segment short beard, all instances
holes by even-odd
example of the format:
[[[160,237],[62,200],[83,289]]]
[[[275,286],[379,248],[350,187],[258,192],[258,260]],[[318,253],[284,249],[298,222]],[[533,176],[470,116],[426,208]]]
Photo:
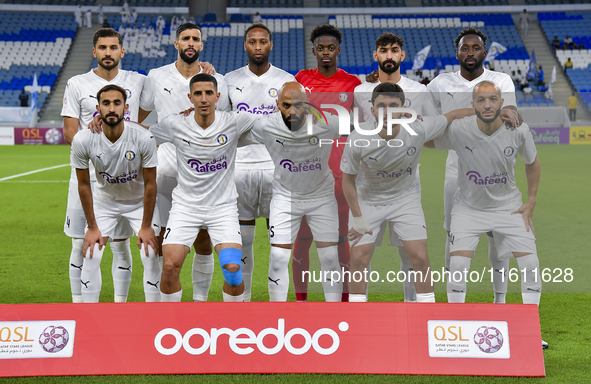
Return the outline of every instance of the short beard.
[[[281,115],[285,125],[291,131],[297,130],[301,127],[302,123],[306,116],[304,113],[299,119],[295,121],[291,121],[290,118],[292,116],[285,116],[281,111]]]
[[[258,67],[259,67],[269,62],[269,56],[263,57],[259,60],[256,60],[253,55],[252,59],[250,56],[248,59],[249,63],[251,63]]]
[[[117,118],[116,122],[110,122],[107,118],[111,116],[110,115],[104,116],[101,115],[102,121],[107,125],[111,127],[117,126],[123,120],[123,116],[119,116],[117,115],[118,120]]]
[[[476,114],[478,119],[479,119],[485,123],[489,124],[494,122],[498,117],[500,115],[501,109],[499,108],[495,113],[493,118],[487,119],[483,118],[480,112],[479,111],[475,111],[475,115]]]
[[[112,58],[113,62],[111,65],[105,65],[102,61],[98,61],[98,65],[104,69],[108,71],[113,69],[117,67],[119,63],[119,60],[116,60]]]
[[[475,72],[483,67],[483,63],[484,59],[483,60],[477,61],[476,62],[473,66],[469,66],[464,62],[460,62],[460,66],[465,70],[470,73],[471,73]]]
[[[390,60],[378,64],[381,71],[387,74],[391,74],[396,72],[399,68],[400,66],[400,62],[396,62],[394,60]],[[391,67],[387,67],[385,66],[386,62],[392,62],[394,65]]]
[[[180,50],[179,53],[182,61],[186,62],[187,64],[191,64],[199,60],[199,51],[195,50],[196,52],[194,56],[190,57],[187,55],[186,55],[184,50]]]

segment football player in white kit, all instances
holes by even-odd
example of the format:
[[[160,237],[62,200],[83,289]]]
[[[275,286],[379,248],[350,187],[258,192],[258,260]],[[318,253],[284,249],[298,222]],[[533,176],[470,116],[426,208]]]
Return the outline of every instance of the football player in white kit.
[[[372,111],[375,121],[368,122],[359,126],[364,132],[355,131],[351,133],[341,161],[341,169],[343,173],[343,189],[352,214],[349,236],[352,247],[352,253],[350,271],[352,277],[359,273],[364,276],[374,250],[374,245],[382,224],[388,221],[402,243],[411,262],[414,273],[407,275],[407,280],[414,284],[416,289],[416,301],[421,302],[435,302],[434,289],[430,273],[430,265],[427,252],[427,236],[426,225],[420,197],[416,195],[420,182],[417,174],[418,164],[423,145],[443,133],[448,124],[456,118],[462,118],[474,113],[472,109],[455,110],[443,116],[425,117],[407,125],[415,132],[410,132],[399,124],[392,126],[389,134],[388,129],[388,108],[402,108],[405,104],[405,94],[399,85],[392,83],[380,83],[372,93]],[[349,302],[366,302],[367,278],[351,278],[349,282],[350,291]],[[364,178],[356,180],[360,169],[364,169]],[[393,118],[401,119],[402,113],[394,113]]]
[[[520,118],[516,110],[516,101],[514,84],[509,75],[503,73],[491,71],[485,68],[483,64],[487,54],[486,47],[487,37],[479,30],[471,27],[462,30],[454,42],[457,51],[456,56],[460,63],[461,70],[457,72],[440,74],[427,85],[435,104],[441,104],[442,113],[446,113],[454,109],[470,107],[472,99],[472,91],[475,85],[485,80],[492,81],[500,88],[504,101],[504,105],[500,117],[513,128],[519,126]],[[458,188],[457,180],[458,176],[457,154],[453,150],[449,150],[446,166],[444,192],[444,206],[445,216],[444,227],[450,234],[451,213],[454,202],[454,195]],[[489,259],[495,272],[493,278],[494,303],[504,303],[507,290],[507,278],[500,275],[500,271],[507,271],[509,266],[508,260],[499,258],[491,233],[489,233]],[[446,241],[446,268],[449,269],[449,241]]]
[[[156,252],[158,248],[157,236],[159,229],[157,214],[154,210],[156,199],[156,169],[157,163],[156,144],[152,135],[141,126],[124,120],[124,115],[128,108],[126,90],[112,83],[99,90],[96,97],[98,104],[96,108],[105,123],[103,132],[96,134],[86,128],[73,137],[71,161],[76,170],[80,200],[87,219],[88,227],[84,240],[82,252],[85,256],[81,276],[83,302],[98,302],[102,284],[100,265],[106,241],[113,236],[117,224],[123,221],[129,223],[137,235],[137,242],[144,267],[143,283],[146,301],[153,302],[160,301],[160,291],[158,285],[161,275],[161,271]],[[94,192],[91,188],[89,165],[90,161],[93,165],[96,178]]]
[[[438,150],[455,149],[459,159],[458,170],[458,188],[452,212],[451,229],[449,238],[451,255],[450,260],[450,275],[447,288],[449,302],[465,302],[466,290],[466,277],[470,267],[470,262],[482,234],[492,232],[499,255],[503,259],[515,257],[522,276],[521,284],[523,303],[539,305],[542,287],[532,219],[540,177],[540,166],[534,141],[527,123],[514,130],[505,129],[503,120],[499,116],[503,103],[502,93],[499,87],[491,81],[482,81],[474,87],[472,103],[477,114],[451,123],[444,135],[434,140]],[[528,197],[526,203],[522,204],[522,196],[515,183],[515,164],[518,153],[524,161],[528,188]],[[542,341],[544,349],[548,345]]]
[[[189,83],[192,77],[204,71],[199,60],[199,54],[204,48],[200,27],[192,23],[186,23],[179,26],[176,32],[175,48],[179,51],[176,62],[151,70],[148,74],[144,91],[141,98],[141,110],[146,111],[156,110],[159,122],[171,114],[176,114],[193,106],[187,96],[189,92]],[[163,143],[159,148],[159,165],[157,170],[158,198],[157,202],[161,219],[162,230],[160,240],[166,231],[167,223],[172,203],[172,192],[177,184],[177,167],[175,149],[173,143]],[[210,240],[207,231],[203,229],[195,241],[195,252],[192,269],[193,291],[193,301],[207,301],[208,294],[214,270],[214,263]],[[217,111],[229,111],[230,107],[227,88],[223,75],[215,74],[220,94],[220,98],[216,105]]]
[[[191,92],[189,96],[195,110],[186,116],[175,114],[169,116],[150,128],[156,139],[157,143],[172,142],[176,148],[176,155],[178,174],[178,183],[173,192],[173,200],[163,244],[164,261],[161,288],[161,301],[181,301],[182,291],[179,275],[184,261],[193,243],[201,230],[207,230],[219,259],[225,281],[223,291],[224,301],[243,301],[244,284],[241,273],[241,240],[236,199],[237,195],[234,179],[234,164],[238,140],[241,134],[251,128],[258,116],[247,113],[216,112],[215,105],[220,96],[215,77],[205,74],[198,74],[191,79],[189,86]]]
[[[286,82],[295,81],[294,76],[272,65],[269,61],[270,52],[273,47],[272,34],[268,27],[261,23],[250,25],[245,31],[244,38],[244,48],[248,57],[248,65],[226,74],[225,78],[228,88],[232,110],[244,111],[255,114],[270,114],[277,108],[276,102],[278,95],[278,89]],[[270,202],[272,195],[272,185],[274,166],[273,162],[265,146],[260,144],[255,144],[237,148],[235,177],[238,194],[238,209],[241,235],[242,239],[242,273],[245,285],[244,301],[250,301],[251,297],[252,275],[254,267],[254,259],[255,219],[259,217],[266,217],[268,226]]]
[[[270,223],[269,231],[271,246],[268,281],[270,301],[286,301],[289,289],[289,265],[292,247],[304,216],[307,220],[315,240],[321,265],[322,283],[326,301],[336,302],[341,301],[342,289],[337,247],[338,241],[338,208],[334,193],[334,179],[328,165],[333,139],[339,138],[338,117],[328,114],[331,120],[314,124],[311,132],[306,127],[307,115],[311,122],[311,117],[306,114],[307,99],[304,87],[296,82],[287,82],[279,90],[277,105],[280,112],[268,115],[256,122],[251,131],[243,135],[241,140],[247,144],[264,144],[269,152],[275,166],[273,185],[273,195],[270,206]]]
[[[64,96],[61,114],[64,120],[64,140],[71,144],[76,133],[87,128],[94,115],[98,114],[96,94],[104,85],[117,84],[126,90],[129,107],[124,116],[125,120],[138,120],[140,98],[146,77],[136,72],[119,70],[119,62],[124,54],[121,34],[110,28],[103,28],[96,31],[93,40],[93,53],[98,62],[98,67],[84,74],[75,76],[68,80]],[[72,248],[69,272],[73,302],[82,302],[80,275],[82,271],[83,258],[82,247],[86,224],[86,220],[79,196],[75,167],[72,167],[69,187],[67,211],[64,231],[72,240]],[[133,235],[133,231],[127,223],[121,222],[112,236],[113,265],[112,270],[114,285],[115,302],[126,302],[131,280],[132,258],[128,239]],[[90,172],[91,182],[97,181],[91,164]]]
[[[355,105],[358,109],[359,122],[374,122],[375,118],[372,112],[372,92],[379,84],[387,82],[397,84],[404,91],[405,107],[413,109],[419,116],[435,116],[439,114],[436,109],[425,85],[400,75],[400,63],[405,59],[406,53],[403,49],[404,43],[403,39],[399,36],[390,32],[385,32],[376,39],[373,59],[379,63],[377,82],[365,82],[355,88]],[[397,247],[400,260],[400,270],[409,273],[413,268],[403,243],[398,238],[392,222],[390,222],[390,235],[389,244]],[[405,302],[416,302],[416,292],[414,284],[409,278],[403,282]],[[380,231],[374,243],[375,247],[381,245],[387,223],[385,222],[380,226]],[[417,167],[417,195],[421,194],[419,171]],[[362,168],[357,175],[357,182],[361,181],[365,176]]]

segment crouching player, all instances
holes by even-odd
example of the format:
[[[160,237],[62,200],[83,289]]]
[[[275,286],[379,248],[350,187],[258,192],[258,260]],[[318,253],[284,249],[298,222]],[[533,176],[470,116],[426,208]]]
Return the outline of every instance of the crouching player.
[[[514,130],[508,130],[503,127],[504,123],[499,116],[503,103],[498,85],[484,80],[474,88],[472,103],[477,115],[452,123],[444,135],[433,141],[439,150],[456,149],[460,161],[458,183],[460,188],[456,194],[452,216],[450,238],[450,276],[447,287],[449,302],[465,302],[466,282],[464,273],[470,269],[470,263],[481,235],[488,232],[493,232],[500,258],[515,257],[522,275],[522,297],[524,303],[540,305],[541,283],[532,217],[535,205],[540,175],[540,166],[534,141],[526,123]],[[528,200],[522,205],[522,196],[515,182],[515,165],[517,153],[524,159],[528,188]]]
[[[224,278],[223,296],[225,301],[243,301],[244,285],[241,270],[241,237],[238,219],[237,194],[234,179],[234,165],[238,140],[241,134],[250,129],[259,116],[247,113],[232,113],[215,111],[215,107],[220,95],[216,78],[206,74],[198,74],[192,78],[189,84],[190,94],[188,95],[194,107],[194,111],[187,115],[170,115],[149,129],[158,143],[171,142],[176,148],[176,157],[178,169],[178,184],[172,192],[172,205],[163,242],[163,253],[164,261],[161,287],[162,301],[181,302],[182,292],[179,276],[183,263],[200,230],[207,230],[218,255]]]
[[[111,84],[104,87],[97,93],[98,106],[97,110],[101,115],[104,125],[103,133],[94,133],[89,130],[82,130],[75,135],[72,144],[72,163],[76,169],[79,194],[88,225],[83,244],[84,260],[81,276],[83,302],[98,302],[102,283],[100,265],[106,241],[113,236],[116,225],[122,220],[127,220],[137,235],[137,240],[144,269],[143,281],[146,301],[160,301],[159,283],[161,274],[161,269],[157,258],[159,225],[153,220],[159,215],[155,211],[156,191],[156,169],[157,163],[156,144],[152,135],[138,124],[122,120],[128,108],[126,91],[119,86]],[[89,168],[89,160],[94,165],[97,179],[93,194],[91,187]]]
[[[420,197],[416,192],[419,188],[417,169],[422,148],[425,143],[442,134],[447,126],[456,118],[462,118],[474,113],[472,109],[463,109],[450,112],[444,116],[424,117],[422,121],[418,120],[403,127],[399,124],[393,125],[389,135],[387,127],[392,118],[400,119],[403,113],[394,113],[389,117],[387,108],[401,108],[405,103],[405,97],[402,89],[399,85],[391,83],[382,83],[374,89],[371,99],[372,106],[371,110],[377,121],[361,124],[360,129],[372,132],[363,134],[357,131],[351,133],[341,161],[341,169],[343,173],[343,189],[352,214],[349,236],[352,247],[350,271],[352,277],[358,272],[365,276],[373,251],[375,241],[383,222],[390,222],[397,236],[401,239],[405,249],[409,256],[414,272],[407,274],[407,278],[413,280],[417,293],[417,302],[435,302],[434,290],[427,251],[427,236],[426,225]],[[349,302],[366,302],[367,279],[350,278],[349,283]],[[363,175],[358,178],[358,173]]]
[[[286,301],[289,288],[289,265],[292,247],[298,233],[303,218],[305,217],[315,239],[321,266],[322,281],[326,302],[341,302],[342,288],[338,255],[338,208],[334,193],[334,179],[328,164],[333,140],[339,137],[339,125],[337,116],[327,114],[329,121],[313,124],[311,132],[306,126],[307,118],[312,122],[311,117],[306,111],[308,105],[304,87],[296,82],[287,82],[280,89],[277,102],[280,113],[265,115],[255,125],[251,131],[244,135],[241,140],[246,144],[260,143],[265,145],[275,165],[273,188],[273,195],[270,206],[269,229],[271,248],[268,279],[270,301]]]

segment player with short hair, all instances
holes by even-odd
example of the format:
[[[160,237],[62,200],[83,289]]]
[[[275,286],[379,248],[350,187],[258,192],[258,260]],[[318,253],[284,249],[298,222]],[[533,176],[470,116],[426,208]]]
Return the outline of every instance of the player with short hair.
[[[456,118],[461,118],[473,113],[472,109],[455,110],[443,116],[425,117],[407,125],[413,132],[398,124],[392,126],[388,133],[389,108],[403,108],[405,104],[405,94],[399,85],[386,82],[378,85],[372,92],[372,113],[376,120],[359,125],[360,129],[367,132],[353,131],[349,137],[350,145],[346,145],[341,163],[343,174],[343,190],[351,210],[351,214],[349,238],[352,243],[351,276],[358,272],[363,274],[368,266],[374,250],[374,245],[382,224],[387,221],[391,223],[393,231],[402,242],[414,271],[407,277],[416,288],[416,301],[421,302],[435,302],[434,290],[427,251],[427,236],[426,225],[420,197],[416,193],[420,186],[417,172],[419,160],[423,145],[443,133],[448,124]],[[367,280],[350,279],[349,283],[350,291],[349,302],[366,302]],[[357,180],[357,174],[363,169],[364,178]],[[393,113],[393,118],[400,119],[403,113]]]
[[[75,76],[68,80],[64,96],[61,114],[64,120],[64,140],[71,145],[75,133],[87,128],[94,115],[98,114],[96,107],[97,103],[96,94],[102,87],[114,83],[127,91],[127,103],[131,106],[124,112],[124,119],[138,121],[139,101],[146,77],[136,72],[119,70],[119,63],[125,52],[122,46],[122,37],[118,32],[110,28],[101,28],[96,31],[93,38],[93,54],[97,59],[99,66],[84,74]],[[72,167],[69,186],[67,210],[64,231],[72,240],[69,274],[73,302],[82,302],[82,285],[80,279],[83,261],[82,247],[85,234],[86,220],[78,192],[76,169]],[[113,264],[112,268],[115,302],[126,302],[131,280],[132,256],[129,247],[129,238],[133,235],[133,231],[127,223],[122,222],[112,235]],[[91,162],[90,169],[91,186],[96,180]]]
[[[334,180],[328,165],[332,145],[328,144],[321,145],[323,140],[333,140],[339,137],[337,116],[326,114],[329,120],[305,127],[308,116],[309,121],[307,96],[303,86],[296,82],[287,82],[280,88],[277,103],[280,113],[267,115],[257,121],[251,131],[243,135],[242,142],[246,144],[264,143],[275,165],[273,188],[273,195],[270,206],[270,226],[269,230],[271,245],[269,268],[269,293],[271,301],[287,301],[289,286],[289,264],[292,246],[295,241],[302,219],[306,217],[315,240],[321,265],[322,282],[326,302],[341,301],[342,289],[337,247],[338,233],[337,225],[338,221],[337,206],[334,190]],[[339,276],[337,281],[330,279]]]
[[[76,134],[73,139],[71,161],[76,170],[80,200],[88,223],[88,228],[84,238],[83,248],[84,260],[81,275],[83,302],[98,302],[102,284],[100,267],[105,243],[114,235],[117,224],[123,221],[128,223],[137,235],[137,242],[144,269],[143,281],[146,302],[160,301],[160,293],[158,285],[161,275],[161,271],[157,256],[158,243],[156,235],[159,231],[157,213],[154,209],[156,198],[156,168],[157,164],[156,145],[152,135],[136,123],[124,121],[124,116],[128,109],[126,90],[114,84],[109,84],[99,90],[96,96],[98,103],[96,107],[104,122],[103,133],[96,134],[86,129]],[[94,192],[91,187],[89,163],[93,163],[96,180]]]
[[[355,88],[355,105],[358,109],[359,122],[376,121],[371,111],[373,107],[371,103],[373,90],[380,84],[387,82],[399,85],[404,92],[405,102],[405,107],[412,109],[420,116],[435,116],[439,114],[436,109],[425,85],[419,83],[400,74],[400,65],[406,56],[403,38],[390,32],[385,32],[376,39],[373,57],[378,63],[377,81],[373,82],[365,82]],[[405,248],[394,230],[393,223],[390,223],[389,231],[390,235],[389,244],[397,247],[400,260],[400,270],[409,274],[413,268]],[[403,282],[405,302],[416,302],[416,290],[413,282],[408,278]],[[374,244],[380,246],[386,230],[387,223],[383,222]],[[417,167],[417,193],[420,197],[421,192],[420,185],[419,169]],[[362,167],[357,175],[357,182],[365,179],[364,170]]]
[[[491,81],[482,81],[474,87],[472,103],[477,114],[452,123],[443,135],[433,142],[439,150],[455,149],[459,159],[458,172],[458,189],[453,206],[449,240],[450,244],[450,277],[448,281],[448,302],[465,302],[466,286],[464,271],[470,271],[470,262],[482,234],[492,232],[501,258],[515,257],[522,276],[521,282],[523,302],[539,305],[542,287],[532,219],[540,177],[540,166],[534,141],[527,124],[523,124],[514,130],[506,130],[500,115],[504,102],[500,88]],[[524,161],[528,187],[528,198],[526,204],[522,204],[522,196],[515,182],[515,164],[518,153]],[[462,278],[453,278],[456,272]]]
[[[278,90],[284,83],[295,80],[294,76],[272,65],[269,61],[270,52],[273,48],[272,34],[268,27],[261,23],[256,23],[249,26],[244,32],[244,48],[248,57],[248,65],[226,74],[225,77],[233,110],[244,111],[255,114],[269,114],[275,110]],[[244,301],[250,301],[251,295],[252,276],[254,264],[255,219],[259,217],[266,217],[268,225],[274,165],[265,145],[255,144],[238,148],[236,158],[236,168],[235,175],[238,194],[238,210],[242,241],[242,273],[245,285]]]
[[[337,27],[327,24],[317,26],[311,31],[310,40],[313,45],[312,51],[317,61],[317,68],[302,70],[295,76],[296,80],[305,87],[306,91],[310,93],[309,98],[310,103],[319,108],[321,104],[338,104],[350,110],[353,104],[353,90],[362,83],[357,76],[348,73],[337,66],[337,58],[341,51],[342,35]],[[338,226],[339,230],[338,246],[339,262],[344,269],[348,270],[350,251],[347,239],[349,209],[342,190],[342,174],[340,168],[341,157],[347,137],[343,136],[334,142],[329,161],[329,166],[335,179],[335,196],[338,204],[339,220]],[[309,226],[304,218],[294,246],[292,268],[297,301],[307,301],[307,281],[301,279],[303,271],[309,270],[309,251],[313,238]],[[348,301],[348,291],[346,281],[343,287],[342,301]]]
[[[204,47],[200,27],[192,23],[184,23],[178,27],[174,44],[179,53],[176,62],[150,70],[147,77],[146,84],[141,100],[141,110],[146,111],[156,110],[159,122],[170,115],[192,107],[191,101],[187,97],[190,81],[195,75],[205,72],[199,60],[199,55]],[[162,230],[160,242],[166,231],[167,223],[172,203],[172,192],[177,184],[177,167],[175,149],[173,143],[163,143],[159,148],[159,166],[157,170],[158,198],[157,202],[161,219]],[[193,301],[207,301],[208,294],[214,270],[214,262],[210,240],[207,230],[202,230],[194,243],[195,251],[192,269],[193,291]],[[220,94],[220,98],[216,105],[217,111],[230,111],[227,87],[223,75],[215,74]]]
[[[487,37],[482,31],[470,27],[462,30],[454,42],[456,49],[456,56],[460,64],[460,70],[452,73],[441,73],[426,86],[431,93],[435,105],[441,104],[442,113],[446,113],[454,109],[471,107],[472,92],[476,84],[486,80],[494,82],[501,91],[504,102],[500,117],[514,128],[520,124],[520,117],[517,112],[516,107],[515,87],[509,75],[503,73],[491,71],[485,68],[483,63],[487,55],[486,45]],[[450,235],[451,212],[454,202],[454,195],[458,188],[458,163],[456,151],[449,150],[446,165],[444,193],[444,204],[445,216],[444,227]],[[491,265],[495,272],[493,280],[494,298],[494,303],[504,303],[507,290],[507,278],[500,275],[500,271],[508,271],[508,260],[500,260],[492,236],[489,232],[489,258]],[[449,268],[449,242],[446,240],[446,268]]]
[[[178,174],[178,183],[172,194],[172,205],[163,244],[164,261],[161,286],[162,301],[181,301],[182,291],[179,275],[184,261],[193,243],[201,230],[207,230],[219,257],[225,282],[223,289],[224,301],[243,301],[244,284],[241,272],[241,240],[236,201],[237,195],[234,179],[234,164],[238,140],[241,134],[250,129],[258,116],[246,113],[231,113],[216,111],[215,107],[220,95],[216,78],[206,74],[197,74],[189,82],[189,96],[195,110],[186,116],[176,114],[168,116],[150,129],[158,143],[171,142],[175,145]]]

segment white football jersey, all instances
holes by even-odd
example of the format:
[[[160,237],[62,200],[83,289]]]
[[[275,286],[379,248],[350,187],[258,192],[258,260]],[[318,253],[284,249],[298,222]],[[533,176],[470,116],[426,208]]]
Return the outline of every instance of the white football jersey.
[[[196,207],[205,207],[212,208],[216,206],[228,204],[236,204],[237,193],[234,178],[234,165],[237,145],[240,135],[250,129],[259,116],[246,113],[235,113],[216,111],[214,123],[204,130],[196,123],[193,112],[188,116],[174,114],[169,116],[150,128],[150,132],[154,135],[158,144],[169,142],[175,144],[178,167],[178,185],[172,192],[173,201],[185,205],[189,209]]]
[[[440,150],[454,149],[459,157],[458,191],[455,196],[455,200],[477,209],[494,210],[510,210],[522,202],[522,197],[515,183],[515,169],[516,155],[519,154],[527,164],[533,163],[537,153],[532,135],[527,124],[523,124],[515,130],[508,129],[503,125],[493,134],[489,136],[485,134],[477,127],[477,116],[471,116],[460,120],[455,120],[448,128],[444,134],[435,140],[436,147]]]
[[[295,81],[295,77],[287,72],[271,65],[268,71],[262,75],[258,76],[251,72],[248,65],[226,74],[225,79],[227,84],[232,110],[245,111],[254,114],[267,114],[271,113],[277,109],[276,101],[278,96],[278,92],[285,82]],[[262,167],[266,169],[272,169],[273,167],[271,158],[265,146],[254,144],[238,148],[236,160],[236,165],[238,169],[258,169]]]
[[[152,134],[147,130],[138,124],[125,121],[123,133],[114,144],[102,133],[94,133],[88,129],[78,132],[72,141],[71,162],[74,167],[80,169],[88,169],[91,162],[94,166],[97,181],[94,190],[94,198],[107,202],[117,201],[115,202],[136,203],[142,201],[144,194],[143,168],[151,168],[156,167],[158,163],[156,151],[156,143]]]
[[[141,108],[147,111],[156,110],[159,122],[171,114],[177,114],[182,111],[194,107],[188,96],[190,92],[189,85],[191,78],[185,78],[178,70],[175,62],[149,71],[147,78],[144,91],[141,98],[140,104]],[[159,174],[172,177],[176,177],[177,173],[176,164],[176,157],[172,144],[165,143],[159,147],[160,165],[158,169]],[[223,75],[215,73],[214,77],[218,83],[218,90],[220,97],[216,105],[216,110],[221,111],[230,111],[230,104],[225,80]],[[200,67],[199,73],[202,73],[202,68]]]
[[[471,108],[472,94],[474,87],[479,83],[486,80],[495,83],[501,91],[501,96],[504,100],[503,107],[510,106],[517,106],[515,92],[514,84],[510,76],[504,73],[492,71],[485,68],[481,76],[471,81],[469,81],[462,77],[459,71],[451,73],[441,73],[426,86],[433,98],[434,105],[441,104],[442,113],[444,114],[453,110],[464,108]],[[457,154],[453,151],[449,151],[446,163],[446,177],[457,177],[458,173],[458,161]]]
[[[414,110],[419,116],[434,116],[439,115],[431,97],[428,92],[426,86],[408,78],[402,76],[397,84],[401,87],[404,92],[405,98],[405,103],[404,107]],[[354,93],[355,101],[355,105],[358,109],[359,122],[375,121],[375,119],[371,112],[371,99],[373,90],[381,83],[378,79],[378,82],[374,83],[365,82],[355,88]]]
[[[96,96],[99,90],[105,86],[110,84],[114,84],[124,88],[127,92],[127,99],[126,103],[130,106],[124,117],[125,120],[137,121],[140,104],[140,97],[144,88],[146,76],[133,71],[119,70],[117,76],[110,81],[108,81],[99,76],[91,69],[88,73],[75,76],[69,79],[66,85],[61,116],[79,119],[78,131],[86,129],[93,118],[98,113],[96,108],[98,104]]]
[[[369,135],[363,135],[356,131],[352,132],[349,137],[350,144],[345,147],[340,167],[343,173],[354,175],[363,172],[363,177],[356,178],[356,183],[359,200],[372,205],[387,205],[406,196],[415,196],[420,187],[420,181],[417,175],[417,168],[424,143],[438,137],[444,132],[447,125],[447,120],[445,116],[428,116],[408,125],[417,133],[416,137],[411,135],[402,127],[395,138],[387,142],[377,134]],[[375,128],[376,122],[368,122],[361,125],[362,129],[369,130]]]
[[[312,133],[308,133],[307,124],[295,132],[288,130],[279,112],[262,117],[254,126],[251,131],[242,136],[242,142],[247,144],[260,143],[264,144],[269,152],[275,166],[273,186],[273,198],[284,200],[314,201],[334,196],[334,178],[328,164],[332,146],[330,141],[339,137],[337,116],[325,113],[328,122],[319,122],[313,125]]]

